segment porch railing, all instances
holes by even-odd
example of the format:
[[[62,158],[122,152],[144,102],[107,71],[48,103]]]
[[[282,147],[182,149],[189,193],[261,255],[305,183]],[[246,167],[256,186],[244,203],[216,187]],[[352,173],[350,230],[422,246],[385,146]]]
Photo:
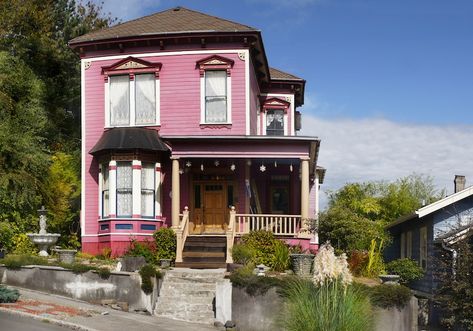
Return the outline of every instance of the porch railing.
[[[176,235],[176,262],[183,262],[183,260],[182,253],[184,248],[185,242],[189,233],[189,211],[187,206],[186,206],[182,214],[178,215],[180,216],[180,221],[179,226],[175,229]]]
[[[286,215],[264,214],[236,214],[235,217],[236,218],[235,231],[237,235],[242,235],[250,232],[251,231],[264,230],[272,232],[276,236],[297,236],[302,225],[301,222],[301,215]]]

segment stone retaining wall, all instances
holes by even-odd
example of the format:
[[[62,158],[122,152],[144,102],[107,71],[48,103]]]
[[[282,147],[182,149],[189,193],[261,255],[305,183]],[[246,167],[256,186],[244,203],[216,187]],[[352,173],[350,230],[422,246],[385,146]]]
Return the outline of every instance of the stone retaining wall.
[[[91,271],[81,274],[75,274],[71,271],[60,267],[42,266],[25,266],[17,270],[8,269],[4,266],[0,266],[0,282],[4,284],[65,296],[93,303],[102,303],[104,300],[128,303],[129,311],[140,310],[146,309],[149,312],[153,312],[157,297],[157,284],[155,284],[153,293],[146,295],[141,289],[141,278],[138,273],[122,272],[112,272],[108,279],[102,279],[96,272]]]

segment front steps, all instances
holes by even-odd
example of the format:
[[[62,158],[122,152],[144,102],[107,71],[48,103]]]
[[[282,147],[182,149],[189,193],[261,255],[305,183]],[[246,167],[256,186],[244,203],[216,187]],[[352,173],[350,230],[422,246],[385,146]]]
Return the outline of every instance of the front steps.
[[[183,262],[177,263],[175,266],[179,268],[207,269],[226,268],[226,237],[222,236],[188,236],[185,243],[183,251]]]
[[[213,324],[215,320],[215,303],[216,283],[224,277],[225,269],[208,270],[174,269],[166,272],[163,280],[155,310],[155,315],[172,319],[207,324]]]

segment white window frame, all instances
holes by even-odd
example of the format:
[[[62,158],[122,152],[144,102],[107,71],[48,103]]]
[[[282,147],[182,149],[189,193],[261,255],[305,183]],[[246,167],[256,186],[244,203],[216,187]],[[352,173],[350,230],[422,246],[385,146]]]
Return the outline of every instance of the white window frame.
[[[287,136],[288,134],[288,114],[286,110],[282,108],[280,109],[275,108],[273,109],[267,109],[267,110],[263,112],[263,135],[267,135],[267,112],[270,111],[274,111],[278,110],[279,111],[283,111],[283,126],[284,124],[283,136]]]
[[[160,82],[159,78],[155,76],[155,122],[148,124],[136,124],[135,117],[136,111],[135,94],[136,96],[135,81],[135,76],[142,74],[155,74],[153,73],[143,72],[141,73],[137,73],[133,75],[128,75],[130,84],[129,89],[129,98],[130,96],[129,105],[129,115],[130,121],[129,125],[112,125],[111,122],[110,95],[110,91],[111,79],[107,79],[104,84],[105,84],[105,128],[120,127],[137,127],[156,126],[160,126]],[[111,75],[108,77],[117,76],[125,76],[122,74],[117,73],[117,74]]]
[[[117,212],[117,161],[111,159],[111,161],[100,164],[99,179],[99,203],[98,218],[101,220],[117,219],[118,218],[123,219],[154,220],[158,220],[162,218],[162,186],[161,163],[157,162],[145,162],[154,164],[155,173],[154,180],[154,216],[141,216],[141,176],[142,162],[139,160],[122,160],[125,162],[132,162],[132,215],[128,216],[122,216],[118,217]],[[109,180],[108,184],[109,188],[109,215],[104,215],[102,194],[103,186],[103,169],[108,166],[109,172]]]
[[[231,76],[227,74],[226,77],[226,96],[227,100],[226,105],[226,122],[206,122],[206,86],[205,82],[206,73],[210,71],[227,71],[223,69],[206,69],[203,74],[200,78],[201,102],[201,116],[200,125],[232,125],[231,111],[232,107],[231,84]]]

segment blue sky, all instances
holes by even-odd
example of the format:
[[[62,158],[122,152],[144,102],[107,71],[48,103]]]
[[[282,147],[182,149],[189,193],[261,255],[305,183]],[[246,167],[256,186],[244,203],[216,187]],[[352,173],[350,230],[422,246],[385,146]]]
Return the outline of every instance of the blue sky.
[[[454,174],[464,174],[473,179],[473,151],[468,146],[473,140],[473,0],[409,0],[246,0],[236,1],[104,0],[104,9],[124,21],[167,9],[178,5],[249,25],[262,31],[267,55],[271,66],[290,72],[307,80],[306,103],[302,110],[304,115],[303,133],[319,136],[322,140],[320,163],[328,167],[325,190],[334,190],[347,182],[384,179],[391,180],[416,172],[432,176],[440,190],[444,188],[450,193]]]

